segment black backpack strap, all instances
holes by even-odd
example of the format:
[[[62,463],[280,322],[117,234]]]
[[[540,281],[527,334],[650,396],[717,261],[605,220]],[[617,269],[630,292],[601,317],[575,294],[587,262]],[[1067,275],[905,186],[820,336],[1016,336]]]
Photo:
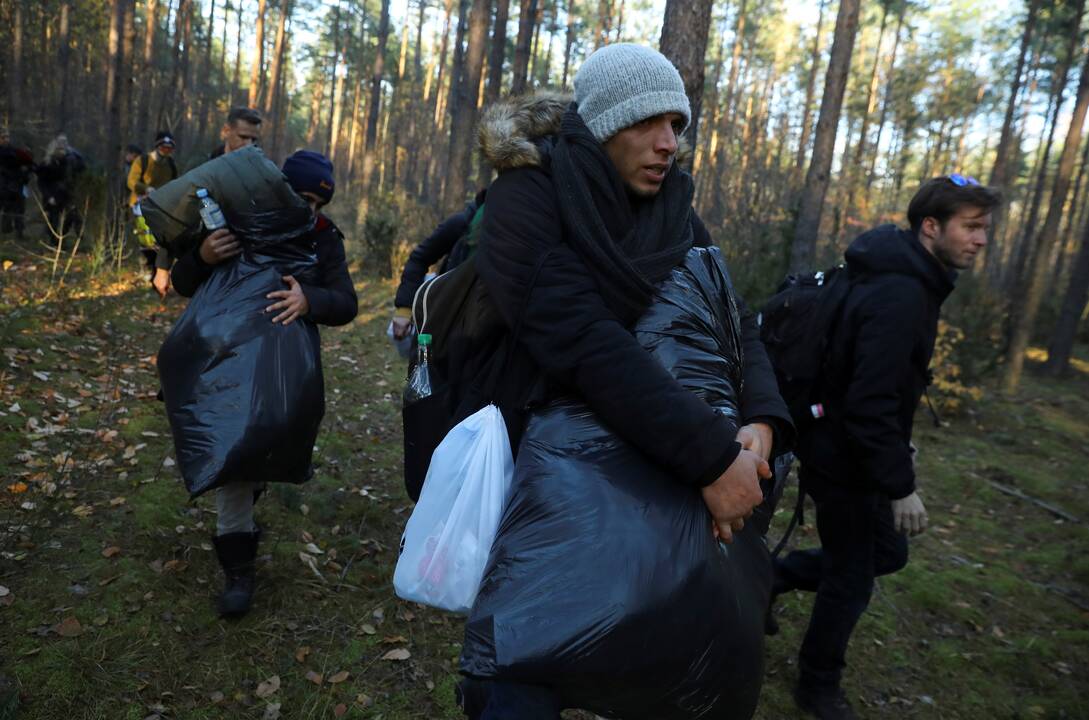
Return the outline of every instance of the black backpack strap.
[[[798,492],[798,496],[795,505],[794,511],[784,534],[772,551],[771,556],[773,560],[778,558],[788,542],[797,526],[804,523],[804,515],[805,493],[799,477]]]

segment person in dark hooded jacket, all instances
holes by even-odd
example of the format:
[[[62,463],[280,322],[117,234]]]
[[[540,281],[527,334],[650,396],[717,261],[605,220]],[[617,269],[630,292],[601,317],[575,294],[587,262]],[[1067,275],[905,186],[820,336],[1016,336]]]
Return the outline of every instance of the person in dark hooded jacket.
[[[801,485],[814,500],[821,548],[792,552],[777,563],[774,594],[796,589],[816,592],[816,599],[799,658],[799,682],[794,695],[801,708],[822,719],[856,718],[840,687],[847,646],[854,627],[868,603],[876,576],[897,572],[908,562],[907,536],[924,531],[928,516],[916,489],[912,427],[914,414],[929,381],[928,367],[934,348],[941,305],[953,290],[957,271],[967,269],[986,242],[992,212],[1001,200],[997,192],[959,174],[925,181],[908,206],[909,231],[885,224],[858,237],[844,254],[852,286],[831,337],[820,397],[826,414],[799,434],[796,452],[801,461]]]
[[[766,462],[773,448],[790,445],[793,429],[752,315],[742,308],[743,384],[741,391],[741,428],[684,387],[632,336],[631,327],[651,305],[656,286],[681,263],[693,246],[710,246],[710,235],[692,207],[694,181],[673,161],[692,112],[679,74],[667,58],[650,48],[620,42],[594,51],[574,77],[575,103],[546,95],[492,108],[479,131],[484,154],[500,174],[489,188],[478,250],[474,260],[482,282],[515,338],[511,360],[496,390],[497,403],[505,410],[537,407],[564,395],[579,397],[615,433],[668,472],[675,481],[700,491],[716,534],[729,541],[762,497],[757,474],[769,474]],[[463,709],[473,720],[559,719],[562,702],[548,687],[467,679],[460,687]],[[513,447],[517,447],[523,427],[506,417]]]
[[[407,336],[411,328],[411,309],[416,292],[423,283],[430,267],[441,260],[440,274],[453,269],[470,257],[475,249],[470,230],[475,218],[479,221],[479,214],[484,203],[487,190],[483,189],[459,211],[451,215],[441,222],[432,233],[414,248],[404,266],[394,301],[395,311],[391,322],[393,339],[400,340]]]
[[[314,285],[302,284],[289,274],[282,278],[286,288],[269,293],[269,305],[265,310],[271,322],[286,325],[304,318],[315,323],[334,326],[347,324],[355,318],[358,308],[357,296],[347,266],[343,236],[338,228],[318,209],[332,199],[335,189],[332,163],[320,153],[302,150],[295,153],[285,161],[282,170],[290,186],[309,203],[317,219],[312,232],[318,264],[320,282]],[[217,533],[213,540],[226,580],[225,589],[219,598],[218,609],[222,616],[237,617],[249,611],[255,586],[255,559],[260,532],[254,520],[254,505],[261,492],[262,483],[236,479],[217,489]],[[211,232],[195,249],[176,260],[171,275],[174,287],[181,296],[191,297],[210,276],[218,264],[231,261],[243,251],[239,241],[227,228]]]

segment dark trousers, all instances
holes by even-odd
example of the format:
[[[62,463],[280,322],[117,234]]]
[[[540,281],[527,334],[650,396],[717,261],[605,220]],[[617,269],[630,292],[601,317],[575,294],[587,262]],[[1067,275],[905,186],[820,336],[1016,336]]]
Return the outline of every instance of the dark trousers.
[[[559,697],[546,687],[516,683],[485,681],[467,678],[458,685],[458,701],[469,720],[560,720],[562,707]]]
[[[799,655],[800,685],[814,691],[831,690],[839,686],[850,636],[871,598],[875,577],[897,572],[906,565],[908,557],[907,538],[894,529],[890,501],[882,495],[838,490],[834,492],[810,492],[816,503],[816,521],[822,548],[792,552],[776,564],[777,590],[797,589],[816,592],[811,618]]]
[[[0,234],[8,234],[13,233],[21,239],[24,231],[25,200],[21,192],[9,191],[0,191]]]

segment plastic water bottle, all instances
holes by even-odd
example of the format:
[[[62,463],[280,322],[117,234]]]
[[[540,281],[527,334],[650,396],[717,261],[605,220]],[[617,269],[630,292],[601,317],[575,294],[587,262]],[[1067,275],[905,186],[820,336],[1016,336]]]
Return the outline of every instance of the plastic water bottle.
[[[420,333],[417,338],[418,348],[417,363],[410,376],[403,394],[403,403],[406,405],[428,397],[432,394],[429,365],[429,350],[433,336],[427,333]]]
[[[200,204],[200,214],[203,224],[208,231],[214,231],[218,229],[225,228],[227,224],[223,214],[218,204],[209,194],[206,188],[197,188],[196,195]]]

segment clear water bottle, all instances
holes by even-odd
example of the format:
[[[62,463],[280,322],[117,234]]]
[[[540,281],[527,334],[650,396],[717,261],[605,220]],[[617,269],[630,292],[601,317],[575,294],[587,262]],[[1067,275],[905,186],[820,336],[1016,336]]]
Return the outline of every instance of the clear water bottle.
[[[196,195],[200,204],[200,215],[204,226],[210,232],[218,229],[225,228],[227,224],[223,214],[218,204],[209,194],[206,188],[197,188]]]
[[[431,345],[432,337],[429,333],[420,333],[417,338],[418,348],[417,363],[410,376],[403,394],[403,404],[407,405],[430,396],[432,392],[429,364],[429,349]]]

